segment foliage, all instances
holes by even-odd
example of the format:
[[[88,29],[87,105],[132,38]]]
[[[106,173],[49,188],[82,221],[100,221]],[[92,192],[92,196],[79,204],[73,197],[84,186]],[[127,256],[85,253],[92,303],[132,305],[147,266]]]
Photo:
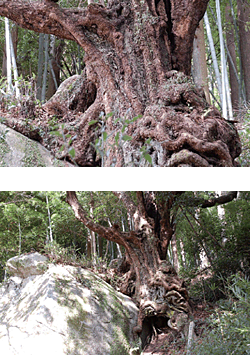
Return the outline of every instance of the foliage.
[[[14,93],[7,93],[7,81],[4,77],[0,81],[0,105],[3,111],[7,111],[13,109],[17,110],[27,118],[25,120],[34,119],[36,114],[36,108],[39,104],[39,102],[36,98],[36,85],[35,78],[34,74],[29,80],[23,79],[22,75],[13,83],[17,82],[20,93],[19,97],[17,98]]]
[[[195,342],[191,351],[192,355],[204,355],[208,354],[219,355],[228,355],[237,354],[246,355],[250,354],[250,283],[248,279],[236,274],[228,279],[227,286],[227,300],[220,303],[219,307],[211,317],[210,322],[210,326],[213,330],[207,330],[201,341]]]
[[[214,301],[224,296],[224,281],[231,275],[241,271],[246,275],[250,276],[250,252],[249,241],[250,219],[249,199],[250,197],[248,192],[241,192],[238,199],[223,206],[223,215],[219,214],[217,206],[206,209],[185,208],[179,216],[178,223],[176,229],[178,255],[181,275],[190,283],[190,294],[193,299],[204,299],[207,301]],[[213,293],[211,289],[211,284],[216,286]],[[200,194],[196,193],[197,198]],[[194,278],[196,280],[191,283]]]
[[[10,258],[19,254],[29,252],[32,250],[53,255],[55,259],[68,260],[77,260],[77,262],[90,262],[87,258],[87,250],[88,232],[82,223],[76,220],[72,210],[65,200],[65,192],[6,192],[2,191],[0,194],[0,281],[3,277],[5,262]],[[89,207],[91,202],[93,205],[93,219],[107,227],[110,222],[119,224],[122,229],[122,223],[124,224],[124,228],[128,228],[126,217],[126,209],[111,192],[79,192],[79,198],[83,206],[90,212]],[[117,257],[117,249],[110,243],[97,237],[97,248],[96,267],[100,266],[103,262],[104,254],[107,254],[107,262]],[[48,197],[51,221],[51,225],[49,225],[46,195]],[[49,242],[49,227],[52,229],[53,239],[53,243]],[[19,239],[21,239],[21,243],[19,248]],[[103,248],[103,256],[101,248]]]
[[[241,166],[242,167],[249,167],[250,165],[250,103],[247,104],[249,105],[241,106],[237,114],[237,120],[240,122],[239,127],[239,134],[241,139],[242,147],[242,152],[239,158],[238,159]]]
[[[72,147],[71,146],[72,143],[76,137],[76,135],[72,137],[72,135],[68,133],[69,134],[65,134],[64,131],[65,126],[66,125],[62,124],[59,126],[54,127],[55,131],[51,131],[50,134],[58,137],[62,139],[63,143],[60,148],[59,152],[66,151],[73,163],[77,166],[78,166],[74,159],[75,155],[75,149]]]
[[[29,252],[32,250],[43,252],[45,247],[48,242],[49,227],[48,214],[46,202],[46,192],[0,192],[0,264],[2,269],[8,259],[21,253]],[[86,245],[86,237],[87,233],[84,226],[76,221],[72,211],[64,199],[65,194],[60,192],[47,192],[50,207],[51,219],[51,224],[54,240],[63,247],[71,247],[79,253],[84,253]],[[21,246],[19,251],[19,238],[21,238]]]
[[[64,247],[63,247],[55,241],[51,242],[49,242],[44,248],[43,253],[48,257],[49,257],[50,261],[54,263],[63,263],[69,265],[73,264],[74,265],[85,265],[85,260],[80,257],[79,257],[78,253],[79,249],[77,250],[74,246]]]
[[[103,168],[105,160],[109,157],[110,150],[122,148],[122,146],[126,144],[127,141],[131,141],[134,137],[126,134],[127,128],[140,118],[143,116],[139,115],[131,119],[123,118],[117,118],[114,122],[115,125],[119,124],[121,127],[120,131],[118,131],[114,137],[115,130],[107,134],[106,127],[106,122],[109,118],[113,116],[113,113],[107,114],[105,117],[103,111],[100,115],[99,120],[94,120],[88,123],[91,125],[98,124],[95,131],[100,132],[100,137],[95,140],[94,146],[97,153],[101,159],[101,165]],[[152,166],[152,158],[148,153],[150,146],[151,139],[147,139],[144,144],[140,149],[140,155],[137,161],[131,161],[129,165],[134,166],[140,166],[141,161],[145,162],[142,166]],[[112,166],[115,166],[116,162],[112,162]],[[114,141],[114,143],[109,143],[110,140]]]

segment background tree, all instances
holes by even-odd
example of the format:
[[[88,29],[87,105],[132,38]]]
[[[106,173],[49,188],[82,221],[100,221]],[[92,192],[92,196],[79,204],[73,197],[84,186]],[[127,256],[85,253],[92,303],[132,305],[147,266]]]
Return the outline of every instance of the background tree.
[[[107,152],[104,165],[108,166],[145,165],[145,161],[140,160],[142,149],[148,149],[149,160],[153,166],[179,166],[183,165],[196,166],[234,166],[236,157],[240,154],[240,145],[236,130],[224,120],[216,109],[208,107],[202,93],[194,87],[189,78],[191,67],[192,48],[195,31],[206,9],[208,0],[198,1],[146,1],[127,0],[122,3],[111,0],[105,6],[97,4],[89,4],[87,8],[63,8],[49,1],[44,2],[0,1],[0,14],[14,20],[21,26],[35,31],[53,34],[61,38],[74,41],[86,51],[85,60],[86,69],[81,90],[84,95],[86,91],[93,99],[80,117],[65,128],[73,136],[77,130],[77,136],[72,143],[76,151],[75,161],[81,166],[91,166],[100,164],[93,145],[97,137],[101,137],[100,119],[103,123],[108,138],[103,148]],[[121,118],[126,120],[126,136],[121,140],[118,134],[123,124]],[[106,120],[99,118],[102,111],[106,115],[113,112]],[[64,110],[60,102],[62,113],[68,112],[68,106]]]
[[[250,25],[249,21],[250,13],[250,5],[249,1],[245,0],[238,0],[237,2],[238,16],[238,20],[240,40],[240,46],[242,62],[242,66],[244,78],[245,91],[246,95],[246,100],[250,102],[250,81],[249,76],[250,64],[250,60],[248,55],[250,48]]]

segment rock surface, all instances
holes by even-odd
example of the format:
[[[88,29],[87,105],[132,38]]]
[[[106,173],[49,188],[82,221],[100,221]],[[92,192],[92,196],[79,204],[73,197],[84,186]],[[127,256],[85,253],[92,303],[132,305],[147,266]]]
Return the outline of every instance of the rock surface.
[[[6,265],[6,269],[8,274],[14,276],[20,277],[22,278],[26,278],[33,275],[39,275],[44,273],[47,269],[47,266],[48,258],[36,252],[31,254],[18,256],[9,259]]]
[[[30,139],[10,128],[0,123],[0,167],[65,167],[67,166],[72,167],[72,165],[66,162],[61,161],[53,157],[51,153],[39,143]]]
[[[1,354],[8,355],[112,355],[129,355],[131,351],[132,330],[137,321],[138,310],[130,298],[116,291],[112,287],[90,271],[77,267],[50,264],[37,253],[20,257],[11,259],[8,263],[8,270],[12,272],[12,276],[3,285],[0,289],[0,344]],[[34,275],[38,270],[44,274]]]

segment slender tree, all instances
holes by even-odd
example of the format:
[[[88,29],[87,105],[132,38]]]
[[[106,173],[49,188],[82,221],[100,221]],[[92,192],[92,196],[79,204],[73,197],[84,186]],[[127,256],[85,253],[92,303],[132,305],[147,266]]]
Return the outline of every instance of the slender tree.
[[[204,14],[209,0],[125,0],[121,2],[117,0],[108,0],[105,6],[91,2],[86,8],[62,8],[56,2],[46,1],[1,0],[0,5],[0,15],[9,17],[23,27],[39,32],[47,33],[77,42],[86,52],[84,59],[86,66],[82,79],[82,96],[88,94],[91,100],[84,99],[88,104],[80,118],[67,129],[73,126],[72,135],[77,137],[72,143],[75,150],[75,161],[81,166],[97,166],[100,161],[93,146],[97,137],[101,137],[102,133],[99,120],[104,121],[108,140],[105,141],[105,166],[145,165],[145,161],[141,158],[141,153],[146,146],[153,166],[234,166],[236,157],[240,154],[240,143],[237,133],[232,124],[228,124],[216,108],[209,107],[203,95],[190,81],[191,61],[195,31]],[[120,141],[119,137],[125,117],[130,123],[126,122],[126,133]],[[59,104],[61,111],[68,112],[65,100]],[[103,118],[112,111],[114,116]],[[103,111],[105,115],[99,118]]]
[[[45,34],[41,33],[39,35],[39,44],[38,61],[37,80],[36,87],[37,85],[37,91],[36,96],[41,102],[42,86],[43,69],[44,59],[44,35]]]
[[[205,40],[203,24],[203,20],[201,20],[199,25],[197,29],[196,30],[194,41],[193,58],[193,71],[195,84],[199,87],[203,88],[204,90],[207,102],[210,103],[210,97],[208,83],[208,75],[207,71],[206,54]]]
[[[240,41],[241,56],[243,72],[245,88],[246,98],[247,101],[250,101],[250,80],[249,76],[250,66],[250,60],[249,56],[250,46],[250,27],[249,23],[250,13],[250,5],[249,0],[237,0],[238,16],[239,31]]]
[[[11,40],[10,27],[8,18],[5,18],[5,33],[6,51],[6,56],[7,80],[7,93],[12,93],[13,89],[12,80],[11,66],[12,68],[11,61],[11,46],[10,42]]]
[[[234,109],[238,109],[239,103],[239,98],[241,95],[239,97],[240,89],[240,84],[237,71],[236,51],[235,40],[233,23],[230,4],[227,4],[226,9],[225,7],[226,29],[226,39],[228,51],[231,58],[232,59],[228,61],[229,69],[230,83],[231,91],[231,95],[232,105]]]

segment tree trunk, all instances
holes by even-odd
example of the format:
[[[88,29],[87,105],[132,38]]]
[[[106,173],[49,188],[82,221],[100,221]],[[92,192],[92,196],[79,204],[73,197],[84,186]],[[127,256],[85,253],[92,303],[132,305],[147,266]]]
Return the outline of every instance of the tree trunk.
[[[250,51],[250,30],[249,26],[250,10],[250,5],[249,0],[237,0],[238,14],[238,19],[240,39],[240,44],[242,63],[243,72],[246,96],[246,100],[250,102],[250,79],[249,75],[250,69],[250,59],[249,55]]]
[[[51,53],[50,65],[47,94],[46,95],[47,99],[51,98],[57,90],[59,86],[60,82],[60,71],[61,61],[62,51],[65,44],[65,42],[61,41],[57,47],[55,43],[55,38],[55,37],[51,39],[51,48],[50,55]]]
[[[43,68],[44,60],[44,34],[40,33],[39,38],[39,45],[38,62],[37,81],[36,86],[37,84],[37,91],[36,95],[37,99],[41,101],[42,89]]]
[[[85,93],[90,81],[94,86],[95,98],[79,119],[64,128],[74,136],[77,130],[77,136],[73,143],[76,154],[74,159],[81,166],[95,166],[101,163],[94,147],[97,138],[101,138],[105,129],[107,137],[101,153],[104,157],[104,166],[146,166],[146,160],[142,152],[146,149],[153,166],[236,166],[235,159],[241,152],[239,137],[234,127],[225,120],[215,108],[209,107],[202,93],[196,89],[190,78],[191,61],[195,31],[206,10],[208,0],[125,0],[121,2],[117,0],[108,0],[106,7],[99,4],[89,4],[87,8],[64,9],[49,1],[41,3],[35,2],[31,5],[20,0],[14,1],[0,1],[0,15],[10,17],[22,26],[36,31],[54,34],[62,38],[75,40],[85,50],[86,79],[82,89]],[[101,116],[102,111],[106,116],[112,112],[112,117]],[[88,125],[94,120],[96,124]],[[136,116],[138,120],[132,121]]]
[[[123,232],[119,225],[113,225],[110,227],[105,227],[98,225],[88,218],[78,201],[75,192],[67,192],[67,201],[71,206],[77,218],[84,223],[86,227],[97,233],[110,241],[124,246],[131,267],[124,279],[122,291],[134,297],[139,306],[140,310],[137,327],[134,328],[135,333],[141,334],[143,343],[145,346],[146,339],[153,330],[153,326],[157,328],[168,326],[177,329],[176,321],[178,317],[178,323],[181,329],[184,323],[180,324],[180,314],[187,320],[190,311],[187,292],[182,281],[178,277],[175,270],[170,263],[166,261],[167,249],[173,233],[174,225],[168,209],[164,210],[165,204],[162,200],[161,219],[161,224],[159,220],[159,213],[154,207],[151,193],[148,194],[136,193],[140,207],[137,209],[133,202],[126,195],[126,200],[129,204],[135,220],[135,231]],[[175,192],[168,200],[168,206],[170,209],[175,199]]]
[[[175,269],[178,274],[179,271],[179,267],[180,269],[179,264],[178,255],[177,242],[175,233],[174,232],[171,242],[173,263]]]
[[[226,39],[228,51],[231,57],[232,61],[228,61],[229,67],[230,83],[231,91],[231,95],[232,105],[234,110],[238,109],[239,105],[239,86],[236,74],[237,74],[236,50],[235,46],[234,33],[233,22],[231,14],[231,9],[230,4],[228,4],[225,9],[225,15],[227,28],[226,33]],[[234,69],[233,67],[234,64]]]
[[[41,94],[41,101],[44,102],[45,100],[47,84],[48,65],[49,55],[48,50],[49,52],[49,36],[50,35],[46,34],[44,40],[44,50],[45,56],[44,65],[43,78]]]
[[[203,20],[201,20],[199,25],[196,30],[194,41],[193,58],[193,69],[194,81],[196,85],[200,88],[203,88],[207,102],[210,104],[210,97],[208,83],[208,77],[206,59],[206,53],[205,40],[203,24]]]

